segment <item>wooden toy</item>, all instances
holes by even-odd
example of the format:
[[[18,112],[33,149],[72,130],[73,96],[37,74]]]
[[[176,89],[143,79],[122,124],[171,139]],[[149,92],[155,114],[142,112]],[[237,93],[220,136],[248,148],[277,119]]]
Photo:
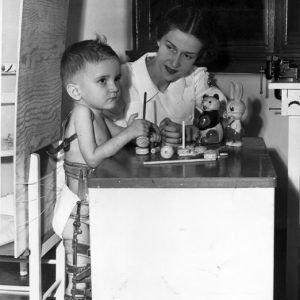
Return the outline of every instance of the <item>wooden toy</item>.
[[[194,125],[200,129],[200,135],[199,140],[200,144],[207,144],[220,143],[223,138],[223,128],[220,121],[220,111],[221,103],[219,99],[219,95],[215,94],[211,96],[205,94],[199,108],[196,106],[195,113]]]
[[[236,147],[242,147],[242,137],[244,133],[243,131],[241,119],[246,109],[246,105],[242,100],[243,91],[243,87],[241,83],[237,83],[231,82],[230,91],[230,99],[227,104],[226,109],[223,115],[225,119],[224,126],[225,127],[224,131],[225,135],[226,145]]]
[[[146,136],[140,136],[136,138],[136,145],[139,147],[145,148],[149,146],[150,142],[148,137]]]
[[[177,152],[178,156],[182,157],[195,156],[200,155],[198,154],[203,154],[207,148],[204,146],[198,146],[194,147],[193,145],[189,145],[184,148],[180,147],[178,147]]]
[[[165,159],[169,159],[174,155],[174,151],[175,152],[173,147],[168,145],[165,145],[161,147],[160,152],[161,157]]]
[[[160,146],[155,146],[157,147],[151,147],[150,149],[150,153],[153,154],[160,152],[161,148]]]
[[[190,158],[186,157],[188,158],[177,158],[173,159],[157,160],[147,160],[142,163],[145,165],[154,165],[169,164],[173,164],[192,163],[202,163],[216,161],[216,158],[202,158],[204,157],[196,158]]]
[[[144,155],[149,154],[149,148],[145,147],[147,148],[139,147],[135,147],[135,153],[138,155]]]
[[[211,150],[206,150],[204,153],[204,158],[207,159],[217,159],[218,157],[218,152],[217,150],[209,149]]]

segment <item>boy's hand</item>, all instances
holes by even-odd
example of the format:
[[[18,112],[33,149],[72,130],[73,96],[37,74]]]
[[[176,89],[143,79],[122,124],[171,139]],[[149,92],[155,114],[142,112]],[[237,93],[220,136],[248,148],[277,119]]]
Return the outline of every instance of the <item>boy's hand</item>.
[[[129,118],[127,123],[129,127],[130,126],[138,116],[138,113],[136,113],[132,114]]]
[[[130,130],[131,135],[132,133],[132,138],[135,138],[139,136],[148,136],[151,124],[149,121],[141,119],[137,119],[135,118],[139,115],[135,113],[136,114],[131,115],[128,121],[128,125],[127,129]]]

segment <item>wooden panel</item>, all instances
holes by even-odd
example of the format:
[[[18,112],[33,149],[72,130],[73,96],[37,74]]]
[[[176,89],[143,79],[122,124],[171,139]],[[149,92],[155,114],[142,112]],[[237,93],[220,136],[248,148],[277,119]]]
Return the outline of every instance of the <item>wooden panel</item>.
[[[277,19],[279,19],[280,24],[283,24],[282,26],[280,25],[278,27],[279,34],[281,38],[279,40],[279,51],[281,52],[282,56],[286,56],[290,59],[298,62],[300,55],[299,51],[300,47],[300,24],[299,20],[300,12],[300,2],[297,0],[284,0],[279,2],[279,11],[277,15]]]
[[[59,139],[60,133],[60,118],[62,93],[59,70],[60,58],[65,46],[65,40],[67,20],[68,4],[68,0],[55,0],[51,1],[41,0],[23,0],[20,40],[20,46],[18,76],[17,84],[16,123],[16,138],[15,181],[16,209],[17,213],[16,220],[16,239],[15,256],[19,256],[26,248],[27,244],[27,220],[27,203],[28,199],[26,183],[28,178],[29,155]],[[51,195],[42,196],[43,202],[42,207],[47,208],[45,202],[52,203]],[[52,220],[44,221],[43,222],[49,222]],[[54,189],[52,192],[54,198]],[[50,226],[44,226],[46,229]]]
[[[211,27],[210,21],[213,20],[214,31],[218,41],[213,49],[209,49],[206,56],[199,63],[199,65],[208,67],[210,71],[223,72],[258,72],[261,66],[265,64],[265,60],[267,53],[274,52],[275,40],[274,36],[275,28],[275,0],[262,0],[258,1],[244,0],[230,0],[225,1],[213,0],[166,0],[164,1],[152,0],[145,1],[141,0],[135,0],[133,3],[133,50],[126,52],[132,62],[146,52],[157,51],[155,25],[168,9],[177,4],[188,6],[192,5],[205,11],[204,15],[206,19],[207,26]]]

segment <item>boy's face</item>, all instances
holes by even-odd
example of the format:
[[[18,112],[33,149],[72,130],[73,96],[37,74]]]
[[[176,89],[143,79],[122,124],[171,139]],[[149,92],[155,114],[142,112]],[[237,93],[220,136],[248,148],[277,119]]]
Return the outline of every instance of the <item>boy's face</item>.
[[[73,79],[78,87],[81,96],[80,101],[82,101],[92,108],[100,110],[106,110],[111,109],[115,106],[119,99],[120,91],[120,80],[121,76],[120,63],[115,59],[108,59],[99,62],[93,63],[87,63],[84,69],[76,74]]]

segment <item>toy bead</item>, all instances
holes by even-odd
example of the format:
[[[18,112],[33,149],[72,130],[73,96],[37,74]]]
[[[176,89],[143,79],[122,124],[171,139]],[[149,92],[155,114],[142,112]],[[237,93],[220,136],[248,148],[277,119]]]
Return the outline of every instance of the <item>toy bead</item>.
[[[146,136],[140,136],[136,138],[136,145],[139,147],[145,148],[148,147],[150,142],[148,137]]]
[[[210,149],[212,150],[206,150],[204,153],[204,158],[207,159],[217,159],[218,155],[218,152],[216,150]]]
[[[171,158],[174,154],[174,150],[172,146],[166,145],[162,147],[161,146],[160,153],[161,157],[165,159],[167,159]]]
[[[135,153],[138,155],[145,155],[149,154],[149,148],[137,147],[135,149]]]
[[[160,152],[160,148],[161,149],[158,145],[157,147],[152,147],[150,150],[151,154],[154,154]]]
[[[194,150],[195,150],[196,153],[200,154],[204,153],[207,149],[207,147],[203,146],[196,146]]]

